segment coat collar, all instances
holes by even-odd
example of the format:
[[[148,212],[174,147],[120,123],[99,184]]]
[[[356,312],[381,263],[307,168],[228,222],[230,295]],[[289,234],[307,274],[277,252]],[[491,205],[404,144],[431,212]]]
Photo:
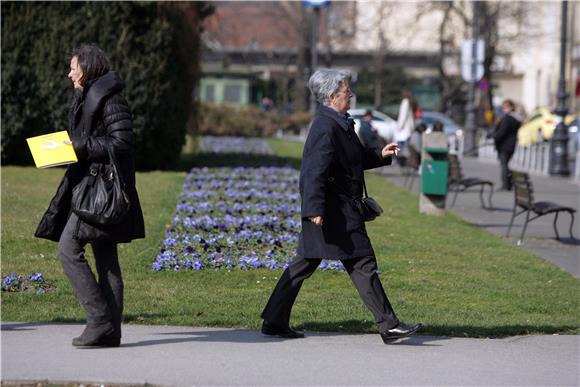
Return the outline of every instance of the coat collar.
[[[342,114],[326,106],[322,105],[318,109],[318,114],[332,119],[338,123],[343,130],[348,131],[352,127],[354,130],[354,121],[348,113]]]
[[[116,71],[109,71],[89,84],[83,92],[84,93],[83,116],[82,120],[84,120],[83,135],[88,135],[91,131],[92,123],[96,114],[102,106],[107,96],[120,92],[124,89],[124,84]]]

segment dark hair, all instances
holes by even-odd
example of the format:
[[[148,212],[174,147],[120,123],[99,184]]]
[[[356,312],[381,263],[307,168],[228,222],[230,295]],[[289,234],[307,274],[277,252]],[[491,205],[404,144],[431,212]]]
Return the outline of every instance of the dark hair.
[[[94,43],[82,44],[79,46],[72,49],[71,53],[71,57],[77,57],[78,63],[83,72],[83,75],[80,80],[80,84],[84,86],[89,82],[100,77],[109,71],[109,62],[104,52]]]
[[[437,121],[434,122],[432,131],[435,132],[443,132],[443,126],[444,126],[442,122],[437,120]]]
[[[509,105],[511,111],[512,109],[512,112],[515,108],[515,105],[513,101],[509,99],[505,99],[502,103],[503,106],[504,104]]]
[[[420,123],[416,125],[415,130],[416,131],[419,133],[423,133],[427,130],[427,126],[423,123]]]
[[[403,90],[402,95],[404,100],[405,97],[406,98],[410,101],[409,102],[411,110],[413,113],[414,114],[418,107],[418,105],[412,93],[408,90]]]
[[[370,116],[372,119],[373,115],[371,110],[366,110],[364,114],[364,116]]]

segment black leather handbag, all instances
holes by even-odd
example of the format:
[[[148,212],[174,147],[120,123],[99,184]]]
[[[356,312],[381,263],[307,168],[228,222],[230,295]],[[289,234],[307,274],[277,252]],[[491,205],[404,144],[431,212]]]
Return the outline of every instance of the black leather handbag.
[[[381,215],[384,211],[380,205],[373,198],[368,196],[368,195],[365,183],[363,179],[363,184],[365,196],[363,198],[359,198],[355,203],[356,203],[361,214],[365,222],[374,220],[377,217]]]
[[[86,176],[84,176],[80,183],[74,187],[72,194],[72,211],[82,220],[90,224],[99,225],[111,225],[119,223],[124,220],[130,209],[130,201],[125,189],[125,184],[121,175],[118,170],[117,159],[112,151],[108,139],[106,145],[109,156],[109,161],[107,164],[99,163],[93,163],[90,167]]]
[[[368,195],[364,178],[363,183],[364,192],[365,196],[361,198],[352,197],[351,195],[348,195],[346,190],[335,182],[334,178],[329,178],[329,181],[339,188],[345,193],[347,197],[354,201],[355,206],[361,215],[365,222],[371,221],[382,214],[384,211],[377,201]]]

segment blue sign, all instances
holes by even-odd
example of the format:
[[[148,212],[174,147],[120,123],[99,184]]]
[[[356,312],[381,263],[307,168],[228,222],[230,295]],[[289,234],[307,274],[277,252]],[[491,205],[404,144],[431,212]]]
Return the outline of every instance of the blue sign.
[[[330,2],[330,0],[303,0],[304,5],[307,7],[320,8],[325,6],[329,4]]]

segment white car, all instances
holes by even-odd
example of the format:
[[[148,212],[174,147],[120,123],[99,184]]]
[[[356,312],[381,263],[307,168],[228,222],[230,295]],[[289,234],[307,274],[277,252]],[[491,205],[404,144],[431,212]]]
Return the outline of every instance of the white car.
[[[388,143],[393,141],[397,125],[397,122],[386,114],[376,110],[372,110],[373,118],[371,122],[372,127],[376,129],[380,137],[381,137]],[[358,133],[360,129],[361,120],[365,113],[369,109],[352,109],[347,112],[353,117],[355,124],[355,131]]]

